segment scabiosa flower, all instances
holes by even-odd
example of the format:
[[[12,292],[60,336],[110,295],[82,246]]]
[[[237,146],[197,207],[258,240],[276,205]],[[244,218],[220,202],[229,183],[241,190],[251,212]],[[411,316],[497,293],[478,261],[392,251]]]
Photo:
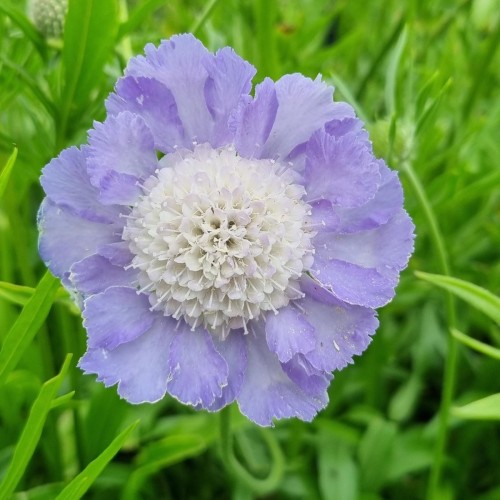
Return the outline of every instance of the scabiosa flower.
[[[333,371],[342,369],[366,349],[378,325],[376,309],[388,303],[413,247],[413,224],[404,210],[402,189],[396,173],[374,157],[368,136],[349,104],[332,102],[333,89],[321,81],[294,74],[257,84],[253,98],[249,93],[255,69],[228,47],[212,54],[192,35],[181,35],[162,42],[158,48],[148,44],[144,56],[133,58],[106,103],[107,118],[90,130],[87,146],[68,148],[44,168],[41,182],[47,196],[39,212],[40,255],[81,305],[89,346],[79,365],[87,373],[94,373],[107,387],[118,383],[118,393],[131,403],[154,402],[169,394],[186,404],[215,411],[236,400],[242,413],[259,425],[271,425],[274,418],[296,417],[309,421],[328,403],[327,391]]]

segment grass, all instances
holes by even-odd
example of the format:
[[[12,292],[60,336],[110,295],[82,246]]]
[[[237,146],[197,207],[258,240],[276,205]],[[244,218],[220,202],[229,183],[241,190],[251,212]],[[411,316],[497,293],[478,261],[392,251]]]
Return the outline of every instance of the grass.
[[[325,499],[500,499],[499,377],[500,203],[499,143],[500,17],[497,0],[464,0],[460,2],[284,0],[145,1],[107,0],[71,3],[64,41],[44,40],[26,16],[23,2],[3,1],[0,10],[0,498],[147,498],[246,499],[255,497]],[[132,406],[119,399],[114,388],[106,389],[75,367],[86,346],[79,313],[44,268],[37,251],[36,212],[43,196],[39,183],[40,169],[65,146],[83,143],[93,121],[104,118],[104,101],[131,54],[142,53],[145,44],[191,29],[212,51],[228,44],[257,67],[256,81],[297,71],[313,77],[319,73],[337,87],[335,99],[349,101],[366,122],[377,152],[399,171],[405,190],[405,205],[417,225],[416,251],[400,283],[395,301],[380,311],[381,326],[367,352],[335,377],[330,389],[330,405],[310,425],[297,421],[278,422],[275,429],[260,432],[232,408],[232,436],[217,433],[230,414],[197,413],[168,398],[155,405]],[[234,465],[232,474],[225,471],[227,462]]]

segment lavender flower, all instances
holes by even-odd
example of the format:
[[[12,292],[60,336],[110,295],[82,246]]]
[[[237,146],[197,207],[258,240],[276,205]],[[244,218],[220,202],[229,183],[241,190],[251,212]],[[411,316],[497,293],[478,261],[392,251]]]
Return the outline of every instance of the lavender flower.
[[[118,393],[131,403],[156,402],[168,394],[186,404],[215,411],[236,400],[242,413],[259,425],[272,425],[273,418],[297,417],[309,421],[327,404],[331,372],[342,369],[366,349],[378,325],[376,309],[388,303],[413,248],[413,224],[404,210],[402,189],[396,173],[374,157],[368,136],[349,104],[332,102],[333,89],[317,78],[313,81],[299,74],[286,75],[276,82],[266,79],[249,95],[255,69],[227,47],[212,55],[192,35],[181,35],[162,42],[158,48],[148,44],[145,56],[133,58],[106,103],[107,119],[90,130],[88,145],[68,148],[44,168],[41,183],[47,195],[39,212],[40,256],[81,304],[89,346],[79,365],[87,373],[95,373],[106,386],[118,384]]]

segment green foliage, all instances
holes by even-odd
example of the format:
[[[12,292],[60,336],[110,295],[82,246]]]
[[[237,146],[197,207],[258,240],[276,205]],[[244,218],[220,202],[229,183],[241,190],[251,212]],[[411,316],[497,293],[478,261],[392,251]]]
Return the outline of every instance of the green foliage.
[[[58,44],[43,38],[30,21],[24,2],[0,1],[0,499],[106,498],[234,498],[383,499],[458,498],[498,499],[499,439],[500,279],[500,195],[499,144],[500,18],[497,0],[474,0],[422,2],[370,2],[315,0],[168,0],[70,0],[64,37]],[[330,388],[331,403],[312,424],[295,421],[279,422],[276,428],[262,434],[233,408],[232,437],[218,431],[228,416],[193,411],[168,398],[154,405],[131,406],[75,366],[85,349],[85,335],[76,308],[55,278],[45,271],[37,252],[36,214],[42,197],[39,181],[40,169],[65,146],[83,143],[93,121],[104,117],[104,101],[131,55],[143,52],[144,45],[192,29],[212,51],[228,44],[258,68],[255,81],[299,71],[313,78],[319,73],[336,87],[335,98],[349,101],[367,124],[377,153],[399,172],[405,191],[405,206],[416,222],[416,250],[408,271],[404,272],[394,301],[380,311],[380,327],[366,353],[335,377]],[[226,463],[233,462],[233,475],[224,471]]]

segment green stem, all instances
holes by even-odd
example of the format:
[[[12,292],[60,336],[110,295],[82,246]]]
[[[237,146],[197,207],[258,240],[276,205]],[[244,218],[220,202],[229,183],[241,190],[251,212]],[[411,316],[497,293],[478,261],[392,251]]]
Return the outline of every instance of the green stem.
[[[231,407],[229,406],[220,411],[220,439],[222,455],[224,463],[228,470],[236,480],[242,483],[258,495],[265,495],[275,490],[282,480],[285,462],[282,451],[272,433],[268,432],[264,429],[261,429],[263,438],[269,450],[271,458],[271,467],[268,475],[264,478],[258,478],[254,476],[239,462],[234,453],[232,432],[231,431]]]
[[[446,358],[440,407],[437,441],[435,447],[434,459],[431,470],[427,493],[427,499],[432,500],[437,497],[436,493],[440,482],[448,434],[448,427],[450,410],[453,399],[458,357],[457,341],[452,335],[448,335],[448,350]],[[429,226],[431,237],[436,248],[442,273],[450,277],[449,259],[440,229],[420,180],[413,169],[411,164],[408,160],[403,167],[415,191],[423,210]],[[447,293],[447,312],[449,327],[454,329],[456,325],[455,303],[452,293]]]

